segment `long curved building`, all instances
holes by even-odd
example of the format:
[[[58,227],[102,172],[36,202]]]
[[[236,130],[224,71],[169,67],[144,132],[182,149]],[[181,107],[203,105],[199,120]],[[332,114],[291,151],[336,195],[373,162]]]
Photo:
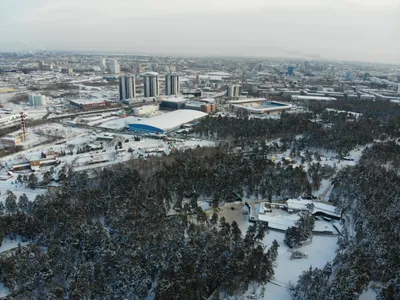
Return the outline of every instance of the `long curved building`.
[[[165,134],[180,128],[184,124],[193,124],[197,122],[201,119],[209,115],[201,111],[181,109],[183,110],[178,110],[153,117],[144,119],[134,123],[128,124],[129,130],[134,132],[141,133],[158,133]]]

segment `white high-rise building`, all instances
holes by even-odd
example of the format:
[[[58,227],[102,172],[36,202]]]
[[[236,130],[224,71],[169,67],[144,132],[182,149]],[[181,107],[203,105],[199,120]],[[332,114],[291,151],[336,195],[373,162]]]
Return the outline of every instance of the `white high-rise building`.
[[[117,60],[116,59],[112,59],[111,62],[110,66],[110,70],[112,74],[119,74],[120,72],[120,66]]]
[[[175,74],[167,74],[165,77],[165,95],[175,95],[179,94],[180,90],[180,87],[179,76]]]
[[[100,71],[104,73],[106,70],[106,61],[103,57],[100,61]]]
[[[121,76],[119,80],[119,92],[120,100],[131,99],[136,97],[136,90],[135,77],[133,76]]]
[[[39,95],[35,95],[31,94],[33,95],[29,95],[29,105],[34,106],[41,106],[46,105],[47,101],[45,96],[40,94]]]
[[[240,96],[240,85],[230,85],[232,86],[228,86],[227,91],[227,96],[230,98],[236,98]]]
[[[144,97],[155,97],[159,95],[159,81],[158,74],[157,76],[155,72],[154,74],[147,74],[143,76],[144,82]]]

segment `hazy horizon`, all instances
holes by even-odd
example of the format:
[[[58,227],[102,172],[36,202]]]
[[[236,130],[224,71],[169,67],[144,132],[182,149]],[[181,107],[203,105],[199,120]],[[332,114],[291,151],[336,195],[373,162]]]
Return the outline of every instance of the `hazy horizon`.
[[[400,3],[392,0],[350,0],[327,1],[307,0],[299,2],[294,0],[271,1],[265,0],[232,1],[222,0],[193,0],[189,2],[178,0],[172,3],[160,0],[138,1],[114,0],[115,1],[43,0],[1,0],[0,5],[0,33],[2,37],[0,41],[0,51],[25,51],[50,50],[84,52],[107,52],[203,56],[250,57],[273,57],[299,59],[322,59],[400,64]]]

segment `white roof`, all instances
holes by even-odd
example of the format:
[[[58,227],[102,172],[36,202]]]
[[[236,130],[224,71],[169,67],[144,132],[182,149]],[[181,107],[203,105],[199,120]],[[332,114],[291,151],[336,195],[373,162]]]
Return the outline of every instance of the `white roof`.
[[[335,98],[331,97],[313,96],[309,96],[293,95],[292,98],[292,100],[316,100],[327,101],[338,100]]]
[[[266,222],[268,222],[268,226],[271,228],[281,230],[285,230],[291,227],[295,226],[296,222],[301,218],[297,214],[285,216],[266,213],[268,214],[259,214],[258,216],[258,220]]]
[[[227,77],[231,76],[230,74],[225,72],[221,72],[217,71],[218,72],[212,72],[207,74],[211,76],[216,76]]]
[[[187,99],[183,98],[166,98],[161,100],[164,102],[167,102],[180,103],[187,101]]]
[[[297,199],[288,199],[287,202],[288,209],[301,210],[307,210],[306,204],[313,204],[314,208],[312,212],[314,214],[318,212],[324,213],[333,216],[338,217],[342,216],[340,214],[336,212],[336,208],[335,206],[319,202],[315,202],[311,200]]]
[[[81,105],[88,104],[101,103],[108,102],[108,100],[95,99],[91,100],[77,99],[75,100],[71,100],[69,101],[77,104],[83,104]]]
[[[143,119],[133,124],[141,124],[151,126],[162,129],[163,131],[167,131],[178,127],[183,124],[192,122],[193,121],[207,116],[207,114],[203,112],[192,110],[188,110],[182,109],[184,110],[178,110],[171,112],[159,115],[151,118]]]
[[[141,76],[156,76],[159,74],[157,72],[153,72],[149,71],[151,72],[146,72],[141,74]]]

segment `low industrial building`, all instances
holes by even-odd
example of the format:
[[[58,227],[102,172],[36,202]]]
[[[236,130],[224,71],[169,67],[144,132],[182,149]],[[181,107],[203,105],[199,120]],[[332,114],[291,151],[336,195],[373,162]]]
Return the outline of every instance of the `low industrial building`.
[[[47,101],[45,96],[40,94],[38,95],[29,95],[29,105],[32,106],[42,106],[47,104]]]
[[[316,96],[294,95],[290,98],[294,101],[332,101],[337,100],[336,98],[332,97]]]
[[[207,116],[207,114],[199,111],[193,110],[178,110],[171,112],[159,115],[151,118],[143,119],[135,123],[128,124],[129,130],[138,133],[152,133],[165,134],[175,130],[188,123],[193,124],[197,122],[201,119]]]
[[[1,138],[1,144],[7,146],[15,146],[20,145],[22,141],[26,139],[27,135],[27,133],[23,133],[22,131],[19,131],[14,133],[6,135],[5,137]]]
[[[160,106],[159,104],[160,109],[169,110],[174,110],[183,109],[187,100],[183,98],[169,98],[161,101]]]
[[[216,104],[205,101],[200,100],[194,101],[195,100],[191,101],[187,101],[184,106],[184,109],[189,109],[194,110],[201,111],[205,113],[211,113],[215,111],[216,109]]]
[[[259,98],[255,99],[250,99],[233,101],[229,101],[232,110],[244,110],[250,112],[248,113],[263,114],[278,113],[286,110],[290,110],[293,106],[292,105],[268,100],[264,98]]]
[[[90,110],[101,109],[110,108],[119,106],[119,103],[106,100],[97,100],[93,101],[87,100],[70,100],[71,105],[86,111],[86,110]]]
[[[142,116],[151,114],[156,112],[159,111],[159,106],[155,105],[148,105],[139,107],[133,109],[133,112],[135,116]]]
[[[18,123],[18,124],[20,123],[21,115],[19,114],[8,114],[4,115],[0,115],[0,127],[4,127],[16,124]],[[27,116],[26,112],[25,115]]]

